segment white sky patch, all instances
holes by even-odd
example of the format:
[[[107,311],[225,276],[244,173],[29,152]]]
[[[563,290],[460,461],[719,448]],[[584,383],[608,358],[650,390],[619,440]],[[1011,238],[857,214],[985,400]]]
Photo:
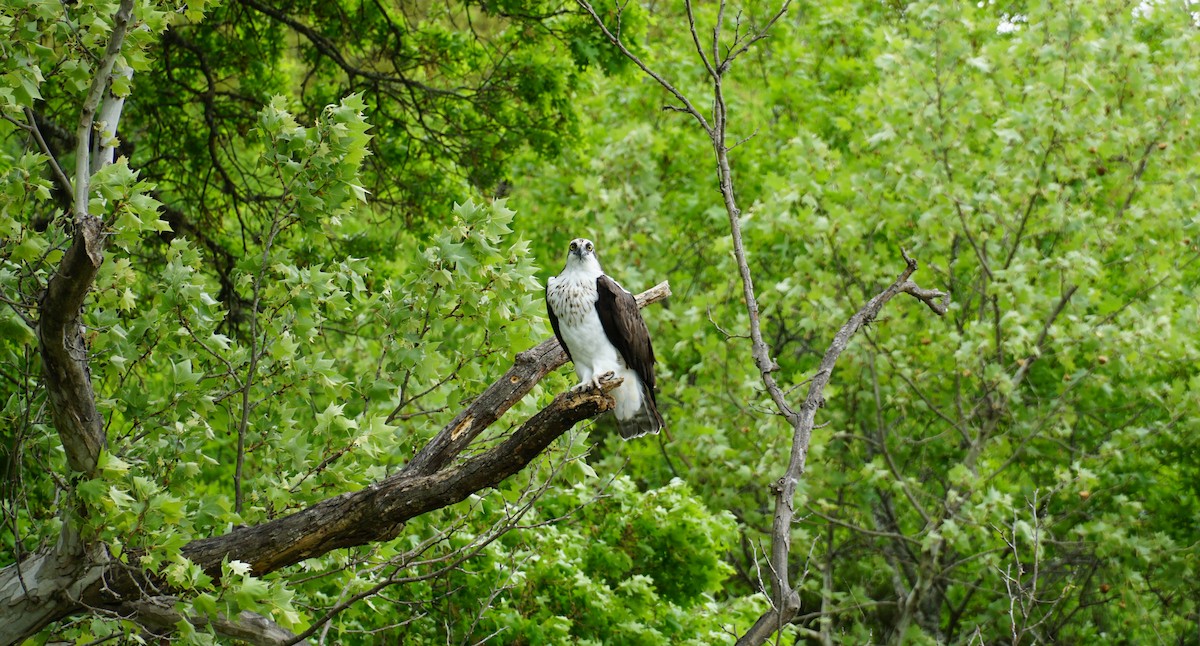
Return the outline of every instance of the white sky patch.
[[[1004,34],[1012,33],[1018,31],[1022,25],[1027,23],[1027,19],[1025,15],[1021,14],[1010,14],[1006,13],[1001,15],[1001,20],[997,27],[997,33]],[[979,0],[975,5],[981,9],[995,4],[995,0]]]
[[[1162,6],[1169,0],[1141,0],[1138,5],[1133,8],[1132,12],[1134,17],[1143,19],[1150,17],[1157,8]],[[1193,25],[1200,26],[1200,3],[1196,0],[1179,0],[1185,10],[1191,17]]]
[[[1025,14],[1010,14],[1006,13],[1002,15],[996,30],[998,34],[1006,34],[1016,32],[1029,22]],[[1132,10],[1132,15],[1138,19],[1144,19],[1150,17],[1157,8],[1172,0],[1141,0]],[[1195,26],[1200,27],[1200,0],[1174,0],[1181,2],[1185,11],[1189,13]],[[979,0],[975,5],[981,9],[995,4],[995,0]]]
[[[1003,34],[1011,33],[1019,30],[1023,24],[1027,23],[1027,17],[1021,14],[1003,14],[1000,22],[997,27],[997,32]]]

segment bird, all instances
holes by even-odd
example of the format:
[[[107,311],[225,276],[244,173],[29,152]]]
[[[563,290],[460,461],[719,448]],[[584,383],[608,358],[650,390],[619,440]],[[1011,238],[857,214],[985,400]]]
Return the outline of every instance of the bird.
[[[599,385],[600,378],[611,372],[623,382],[610,393],[616,404],[614,410],[620,436],[627,440],[659,432],[665,425],[657,407],[655,394],[654,353],[649,333],[633,295],[603,271],[597,257],[595,243],[583,237],[570,241],[565,267],[559,275],[548,280],[546,294],[548,316],[555,335],[572,362],[580,383],[576,388]]]

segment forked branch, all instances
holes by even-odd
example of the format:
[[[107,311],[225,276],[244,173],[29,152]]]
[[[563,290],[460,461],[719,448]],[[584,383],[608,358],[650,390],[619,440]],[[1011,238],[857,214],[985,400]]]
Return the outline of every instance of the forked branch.
[[[793,423],[793,440],[789,464],[783,476],[773,484],[776,500],[776,509],[772,527],[772,547],[769,559],[771,567],[773,608],[759,618],[749,631],[738,640],[738,646],[761,645],[773,634],[792,621],[801,609],[797,581],[795,589],[787,576],[790,551],[791,529],[794,518],[794,500],[796,488],[804,472],[817,410],[824,404],[823,393],[831,378],[836,362],[856,332],[876,319],[887,302],[900,293],[907,293],[924,302],[940,316],[946,313],[949,295],[939,291],[919,288],[910,278],[917,268],[917,262],[902,252],[907,265],[892,284],[870,300],[849,319],[836,334],[809,383],[807,395]]]
[[[215,577],[220,575],[222,563],[237,560],[249,564],[254,575],[262,575],[336,549],[386,540],[395,537],[412,517],[462,501],[476,491],[494,486],[521,470],[573,425],[610,409],[614,403],[607,393],[621,383],[618,378],[603,378],[599,388],[565,391],[501,442],[479,454],[451,465],[469,443],[527,393],[543,376],[566,362],[566,355],[552,337],[535,348],[517,356],[514,366],[433,439],[408,468],[364,489],[329,498],[296,513],[260,525],[239,527],[223,535],[195,540],[182,548],[181,553]],[[118,612],[156,586],[168,595],[172,591],[162,581],[151,581],[144,572],[111,563],[102,556],[71,561],[81,572],[47,581],[45,593],[35,597],[25,592],[23,585],[37,571],[59,570],[56,551],[48,547],[16,564],[0,569],[0,606],[26,620],[0,625],[0,643],[21,642],[51,622],[91,608]],[[636,297],[641,307],[665,299],[671,292],[665,281]],[[255,628],[240,619],[229,631]],[[67,586],[73,591],[68,595],[60,588]],[[221,625],[213,624],[218,631],[227,632]]]
[[[919,299],[939,315],[945,314],[948,306],[948,295],[936,290],[923,289],[909,279],[918,264],[904,253],[906,266],[894,283],[867,303],[839,331],[809,385],[808,395],[798,411],[791,405],[772,374],[779,369],[763,336],[758,304],[741,229],[741,212],[737,202],[727,144],[728,108],[723,85],[726,75],[735,59],[768,35],[768,31],[788,10],[790,0],[786,0],[761,28],[742,34],[739,16],[733,41],[722,58],[721,41],[727,0],[720,0],[708,53],[699,33],[691,0],[684,0],[691,41],[711,80],[713,114],[709,120],[699,112],[688,98],[647,65],[613,34],[587,0],[576,0],[618,50],[675,97],[685,107],[672,109],[689,113],[702,125],[712,144],[720,191],[728,216],[735,258],[741,280],[748,319],[752,356],[766,390],[780,413],[793,428],[793,441],[789,465],[784,475],[774,483],[776,506],[769,563],[772,610],[760,618],[737,644],[761,644],[795,617],[800,608],[799,597],[790,580],[789,569],[790,539],[795,489],[805,467],[816,411],[823,403],[822,392],[829,381],[836,361],[855,332],[875,318],[886,302],[903,291]]]

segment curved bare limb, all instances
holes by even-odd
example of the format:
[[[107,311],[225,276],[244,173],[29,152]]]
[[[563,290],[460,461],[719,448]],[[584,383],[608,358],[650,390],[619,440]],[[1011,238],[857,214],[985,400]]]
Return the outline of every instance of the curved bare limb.
[[[224,560],[247,562],[258,576],[340,548],[387,540],[396,536],[409,518],[462,501],[476,491],[494,486],[521,470],[573,425],[610,409],[614,405],[607,393],[620,384],[620,379],[602,379],[600,387],[564,392],[505,439],[488,450],[448,467],[469,443],[533,388],[542,377],[566,362],[566,356],[553,337],[517,357],[514,366],[433,439],[418,455],[426,458],[370,487],[326,499],[294,514],[260,525],[237,528],[225,535],[196,540],[183,547],[181,552],[211,575],[219,576]],[[92,607],[120,612],[141,596],[143,587],[169,591],[162,581],[148,581],[143,573],[112,562],[102,546],[93,546],[88,553],[63,554],[58,548],[46,548],[0,571],[0,635],[0,643],[20,642],[53,622]],[[671,292],[665,281],[638,296],[639,305],[644,306],[665,299]],[[233,621],[230,630],[247,628],[245,621]],[[224,631],[223,624],[213,623],[214,628]]]
[[[737,201],[729,152],[734,147],[727,144],[728,110],[723,83],[733,61],[755,43],[767,37],[769,29],[787,12],[791,0],[785,0],[761,28],[742,35],[737,32],[725,56],[721,57],[721,42],[726,2],[721,0],[712,33],[711,52],[706,53],[700,38],[690,0],[685,0],[692,43],[708,73],[712,90],[713,107],[711,125],[686,97],[633,53],[613,34],[587,0],[576,0],[618,50],[676,98],[685,107],[672,109],[689,113],[701,124],[712,144],[720,191],[727,215],[748,318],[751,354],[766,390],[780,413],[794,430],[788,469],[772,486],[777,501],[772,530],[772,546],[768,558],[771,607],[737,643],[741,645],[760,644],[795,618],[800,608],[800,600],[789,574],[790,541],[795,489],[804,471],[817,408],[823,404],[822,393],[829,381],[836,361],[855,332],[874,319],[885,304],[898,293],[907,293],[922,301],[938,315],[944,315],[948,307],[948,294],[920,287],[909,279],[918,264],[902,252],[907,265],[893,284],[869,301],[841,328],[809,383],[808,395],[798,410],[791,405],[772,374],[779,369],[763,336],[758,303],[741,229],[741,211]]]
[[[793,439],[789,464],[783,476],[772,485],[777,500],[772,529],[772,547],[770,557],[774,603],[772,609],[762,615],[750,629],[736,642],[740,646],[761,645],[772,635],[793,620],[800,610],[800,597],[787,576],[794,508],[795,490],[804,472],[817,409],[824,405],[823,392],[831,378],[836,362],[856,332],[877,318],[881,310],[892,298],[901,293],[910,293],[940,314],[945,312],[945,299],[949,296],[941,291],[920,289],[910,279],[918,264],[905,254],[906,267],[892,284],[870,300],[845,323],[835,336],[811,379],[806,397],[793,424]]]

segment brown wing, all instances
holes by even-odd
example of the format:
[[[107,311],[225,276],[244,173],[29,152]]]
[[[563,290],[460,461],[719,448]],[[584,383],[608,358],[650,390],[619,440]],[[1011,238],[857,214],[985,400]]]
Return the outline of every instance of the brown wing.
[[[654,354],[648,330],[634,297],[607,275],[601,275],[597,280],[597,289],[598,295],[596,307],[603,328],[609,340],[619,351],[627,366],[638,374],[650,394],[652,402],[656,403],[655,398]]]
[[[546,291],[546,307],[551,326],[556,338],[567,355],[569,360],[573,360],[570,351],[561,334],[560,329],[559,321],[551,305],[549,298],[549,286]]]

